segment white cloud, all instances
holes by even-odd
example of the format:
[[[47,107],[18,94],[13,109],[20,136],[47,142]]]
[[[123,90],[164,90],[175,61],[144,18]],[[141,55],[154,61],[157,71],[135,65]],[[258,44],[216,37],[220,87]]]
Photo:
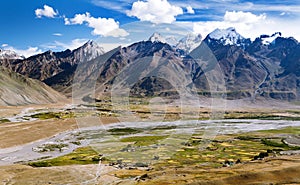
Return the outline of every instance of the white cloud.
[[[54,33],[51,35],[55,36],[59,36],[59,37],[63,35],[60,33]]]
[[[101,47],[103,47],[105,51],[110,51],[120,46],[123,47],[125,47],[131,45],[127,43],[123,43],[119,42],[121,43],[101,43]]]
[[[14,48],[14,47],[8,45],[8,44],[4,44],[2,45],[3,49],[8,50],[14,51],[21,56],[29,57],[37,54],[42,53],[42,50],[37,47],[28,47],[28,49],[23,50]]]
[[[195,14],[195,13],[194,9],[190,6],[188,6],[187,8],[186,6],[187,12],[187,13],[191,14]]]
[[[266,19],[266,15],[265,14],[257,15],[250,13],[252,12],[235,11],[229,12],[231,11],[226,11],[225,15],[224,16],[224,21],[230,23],[240,23],[249,24],[258,22]]]
[[[70,42],[66,43],[65,43],[57,41],[56,41],[53,43],[46,46],[44,46],[48,48],[59,49],[57,48],[64,50],[68,49],[72,50],[76,49],[80,47],[88,41],[88,39],[75,39]]]
[[[116,22],[114,19],[110,18],[102,18],[100,17],[96,18],[91,16],[89,12],[84,13],[86,14],[76,14],[74,18],[68,19],[69,18],[64,18],[65,22],[65,25],[77,25],[75,24],[81,25],[85,23],[87,26],[94,29],[92,32],[93,35],[109,36],[116,37],[124,37],[129,35],[130,34],[123,29],[119,28],[119,22]]]
[[[67,17],[66,18],[64,14],[63,16],[65,25],[70,25],[71,23]]]
[[[171,23],[175,21],[176,21],[176,16],[179,15],[183,14],[183,11],[181,7],[176,6],[172,5],[166,0],[148,0],[146,1],[138,1],[133,3],[131,10],[126,12],[128,16],[135,17],[136,17],[142,21],[149,21],[156,24],[165,23]]]
[[[57,15],[58,15],[58,11],[53,11],[55,10],[51,7],[47,5],[44,5],[43,9],[37,9],[35,10],[35,14],[37,18],[42,18],[44,15],[44,17],[53,18]]]

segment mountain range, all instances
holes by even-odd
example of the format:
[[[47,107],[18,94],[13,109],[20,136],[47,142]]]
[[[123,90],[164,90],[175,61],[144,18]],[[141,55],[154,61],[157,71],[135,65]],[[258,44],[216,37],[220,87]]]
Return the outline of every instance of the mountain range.
[[[67,96],[71,96],[74,77],[84,85],[93,79],[99,86],[98,93],[108,93],[118,81],[123,82],[127,80],[131,93],[135,96],[178,96],[178,90],[175,86],[179,84],[181,80],[166,80],[171,76],[176,76],[183,80],[182,85],[189,87],[195,92],[210,97],[212,87],[207,75],[215,66],[219,66],[224,82],[224,93],[228,99],[250,98],[254,101],[257,97],[293,101],[298,99],[300,83],[300,44],[292,37],[286,38],[282,37],[281,33],[277,32],[272,35],[262,35],[253,41],[240,35],[233,27],[226,29],[216,29],[203,39],[201,35],[189,34],[178,41],[172,37],[164,37],[158,33],[154,33],[148,40],[138,42],[126,47],[120,47],[106,53],[95,41],[89,41],[78,49],[59,52],[48,51],[28,58],[21,57],[14,53],[0,51],[0,66],[30,78],[41,81]],[[130,79],[133,71],[137,75],[134,80]],[[212,59],[208,60],[209,55]]]

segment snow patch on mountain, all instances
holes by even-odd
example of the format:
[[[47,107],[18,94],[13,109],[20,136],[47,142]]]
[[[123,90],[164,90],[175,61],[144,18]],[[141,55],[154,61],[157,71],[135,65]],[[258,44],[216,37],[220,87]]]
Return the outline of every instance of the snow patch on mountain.
[[[224,29],[217,29],[212,32],[208,35],[209,38],[213,40],[219,40],[224,45],[241,45],[242,41],[246,39],[243,37],[238,33],[237,33],[235,28],[231,27],[230,28]]]
[[[158,33],[154,33],[149,39],[148,41],[150,41],[154,43],[156,42],[167,43],[166,39],[160,34]]]
[[[24,57],[17,54],[15,51],[7,50],[0,49],[0,59],[24,59]]]
[[[73,52],[76,59],[82,61],[88,61],[96,58],[101,55],[105,53],[104,48],[98,45],[95,41],[89,40],[88,42],[83,45],[83,46],[79,48],[74,50]]]
[[[188,54],[200,45],[202,41],[202,37],[201,34],[198,34],[190,33],[184,37],[179,40],[177,37],[173,36],[171,36],[165,37],[158,33],[154,33],[148,40],[154,43],[157,42],[168,44],[173,47],[173,48],[182,52],[184,52],[181,54]]]
[[[175,47],[177,45],[178,41],[178,39],[177,38],[173,36],[169,36],[165,37],[163,36],[159,33],[155,33],[147,40],[153,42],[153,43],[155,42],[159,42],[168,44],[173,47]]]
[[[261,35],[260,37],[262,41],[263,44],[266,45],[275,44],[275,42],[276,38],[281,37],[282,33],[281,35],[281,32],[275,32],[275,33],[270,36],[271,35]]]
[[[172,46],[173,46],[173,47],[177,45],[178,41],[176,38],[177,37],[171,36],[167,37],[166,38],[166,43],[167,43]]]
[[[195,34],[191,33],[189,34],[185,37],[180,40],[175,47],[177,48],[175,49],[179,49],[184,51],[188,53],[189,53],[199,46],[200,45],[202,41],[202,37],[201,34]]]

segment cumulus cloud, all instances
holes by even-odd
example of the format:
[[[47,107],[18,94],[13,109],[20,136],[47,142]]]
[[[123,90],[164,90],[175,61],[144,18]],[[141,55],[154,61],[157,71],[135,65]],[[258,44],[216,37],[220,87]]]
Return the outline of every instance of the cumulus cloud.
[[[266,19],[266,15],[264,14],[258,15],[258,16],[250,12],[236,11],[231,11],[233,12],[227,11],[226,12],[224,16],[224,21],[230,23],[240,23],[249,24],[258,22]]]
[[[44,5],[42,9],[37,9],[35,10],[35,14],[37,18],[42,18],[44,15],[44,17],[53,18],[57,15],[58,15],[58,11],[53,11],[55,10],[51,7],[47,5]]]
[[[194,9],[190,6],[188,6],[187,8],[186,6],[187,12],[187,13],[191,14],[195,14],[195,13]]]
[[[183,14],[183,9],[180,7],[172,5],[166,0],[148,0],[146,1],[138,1],[133,3],[131,10],[127,11],[126,12],[127,15],[131,17],[136,17],[142,21],[149,21],[156,24],[165,23],[171,23],[175,21],[177,21],[176,20],[175,16]]]
[[[13,47],[8,45],[9,44],[4,44],[2,45],[3,49],[8,50],[14,51],[21,56],[27,57],[26,58],[37,54],[42,53],[42,50],[37,47],[28,47],[28,48],[24,50],[20,49],[17,49]]]
[[[93,35],[109,36],[116,37],[124,37],[129,35],[130,34],[123,29],[119,28],[119,22],[116,22],[114,19],[110,18],[102,18],[100,17],[96,18],[91,16],[89,12],[84,13],[86,14],[76,14],[74,18],[68,19],[70,18],[64,18],[66,26],[67,25],[76,25],[76,24],[80,25],[85,24],[89,27],[94,29],[92,32]]]

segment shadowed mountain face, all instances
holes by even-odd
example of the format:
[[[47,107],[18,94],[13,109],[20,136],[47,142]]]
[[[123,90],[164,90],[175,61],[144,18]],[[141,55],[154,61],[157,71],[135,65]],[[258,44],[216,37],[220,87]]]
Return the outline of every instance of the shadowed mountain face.
[[[180,55],[174,48],[167,44],[156,40],[153,41],[144,41],[136,43],[124,48],[118,48],[111,52],[98,57],[95,59],[79,66],[77,70],[79,70],[78,75],[76,75],[76,82],[81,81],[81,84],[93,86],[96,80],[97,84],[97,91],[100,93],[105,93],[118,88],[131,89],[130,93],[135,96],[154,96],[158,95],[165,96],[165,95],[169,96],[178,95],[175,89],[178,84],[182,83],[186,86],[193,82],[191,76],[190,69],[194,69],[196,65],[189,65],[190,61],[184,62],[184,58],[180,57]],[[190,79],[190,81],[185,81],[186,79]],[[107,60],[103,60],[106,56]],[[179,77],[183,77],[180,79],[176,79]],[[82,78],[87,76],[87,79]]]
[[[38,104],[44,104],[55,103],[64,101],[65,97],[51,88],[45,84],[37,80],[31,79],[16,73],[6,68],[0,67],[0,105],[15,105]]]
[[[251,43],[249,39],[245,39],[233,30],[228,29],[222,31],[223,35],[218,39],[212,39],[209,34],[204,40],[204,41],[211,49],[215,55],[224,73],[226,81],[226,85],[229,97],[234,99],[244,97],[254,97],[259,95],[278,99],[293,100],[297,98],[298,94],[297,90],[299,87],[299,77],[298,79],[300,61],[299,48],[299,44],[294,38],[282,38],[280,33],[276,33],[271,36],[263,35]],[[231,35],[236,35],[237,39],[233,39]]]
[[[300,69],[300,44],[294,38],[283,38],[279,32],[269,36],[265,34],[253,41],[238,34],[234,28],[218,29],[209,34],[201,43],[201,35],[190,35],[176,42],[174,38],[163,38],[160,34],[155,34],[147,41],[138,42],[123,48],[118,48],[104,55],[103,49],[91,40],[83,46],[73,51],[67,50],[63,52],[53,52],[49,51],[26,59],[0,60],[2,65],[11,69],[23,75],[40,80],[58,90],[67,94],[71,93],[74,75],[77,81],[87,86],[99,86],[98,91],[103,93],[111,91],[115,86],[126,85],[132,95],[139,96],[143,95],[148,96],[162,95],[160,96],[178,95],[178,86],[181,85],[201,94],[207,94],[215,89],[222,89],[229,99],[248,98],[254,98],[258,96],[288,100],[295,100],[298,96]],[[221,74],[225,88],[223,89],[213,84],[219,81],[214,77]],[[220,68],[216,73],[215,68]]]

